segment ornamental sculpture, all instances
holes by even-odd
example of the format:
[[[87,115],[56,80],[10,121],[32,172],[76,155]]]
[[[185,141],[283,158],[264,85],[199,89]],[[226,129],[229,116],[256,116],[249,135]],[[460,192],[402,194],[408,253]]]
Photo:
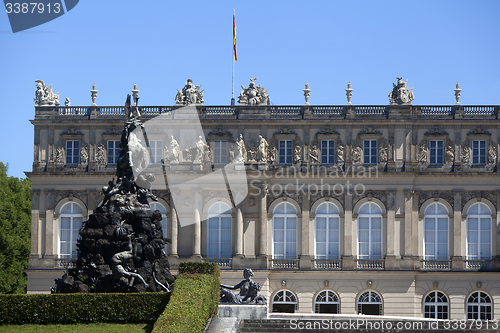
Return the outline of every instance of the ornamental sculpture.
[[[397,85],[393,83],[393,88],[388,97],[389,97],[390,105],[407,105],[411,104],[411,101],[414,100],[413,88],[408,89],[407,84],[408,80],[405,82],[402,81],[402,77],[397,77],[398,80]]]
[[[251,81],[247,89],[244,85],[241,86],[242,90],[239,96],[239,100],[238,101],[240,105],[269,105],[269,96],[264,88],[259,85],[255,86],[255,82],[256,78],[250,80]]]
[[[52,85],[48,86],[45,85],[44,81],[40,80],[35,80],[35,82],[37,82],[36,86],[37,90],[35,93],[36,98],[34,99],[35,103],[35,106],[43,106],[47,105],[52,106],[56,106],[60,104],[59,101],[59,94],[54,93],[52,87]]]
[[[254,274],[251,269],[245,268],[243,272],[244,280],[234,286],[220,285],[221,288],[220,293],[220,303],[243,304],[258,304],[265,305],[267,301],[263,295],[257,293],[262,289],[259,283],[253,281],[251,278]],[[240,291],[237,295],[229,290],[239,289]]]
[[[238,153],[235,160],[236,163],[245,163],[247,160],[247,152],[245,146],[245,142],[244,142],[242,134],[240,134],[236,141],[237,149],[238,149]]]
[[[258,143],[257,156],[257,161],[260,162],[264,162],[264,163],[268,161],[268,149],[269,145],[266,139],[259,135]]]
[[[204,103],[203,96],[203,90],[199,91],[201,85],[193,85],[193,81],[190,79],[188,79],[185,86],[181,91],[177,90],[177,94],[175,98],[176,102],[175,105],[202,104]]]

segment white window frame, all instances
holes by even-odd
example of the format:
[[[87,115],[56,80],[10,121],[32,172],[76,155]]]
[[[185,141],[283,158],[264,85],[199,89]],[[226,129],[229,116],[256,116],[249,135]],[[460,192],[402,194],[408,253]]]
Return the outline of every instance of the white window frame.
[[[107,163],[108,165],[113,164],[117,164],[118,159],[119,157],[120,149],[119,144],[120,146],[120,140],[108,140],[107,143]]]
[[[340,313],[340,303],[339,298],[337,294],[331,290],[323,290],[316,296],[314,304],[314,309],[315,313],[323,313],[321,312],[320,311],[320,305],[325,304],[332,304],[337,305],[337,312],[334,312],[338,314]],[[323,300],[318,300],[321,298]]]
[[[291,204],[287,202],[282,202],[277,205],[274,209],[273,213],[273,241],[273,259],[297,259],[297,240],[298,236],[297,229],[298,222],[297,211],[295,207]],[[285,205],[285,207],[292,207],[295,213],[287,213],[285,208],[285,214],[278,214],[274,213],[280,205]],[[283,229],[276,229],[276,218],[283,218]],[[282,230],[283,232],[283,242],[276,242],[276,233]],[[278,243],[283,243],[283,254],[277,254],[275,251]],[[295,230],[295,241],[288,241],[289,236],[287,231],[292,231]],[[295,228],[287,229],[288,221],[295,219]],[[287,245],[290,245],[294,253],[288,253],[287,249]]]
[[[153,140],[149,141],[149,164],[161,164],[161,160],[163,159],[163,141],[161,140]]]
[[[492,299],[490,295],[483,291],[475,291],[471,293],[471,294],[467,296],[466,307],[466,320],[493,320],[493,306]],[[471,297],[477,293],[477,302],[471,302]],[[489,299],[489,302],[482,302],[483,297]],[[487,312],[483,311],[487,308],[490,309],[488,317]],[[469,311],[471,306],[473,311]]]
[[[227,211],[231,211],[231,208],[226,204],[222,202],[217,202],[210,206],[209,211],[217,205],[217,214],[212,213],[208,215],[207,220],[207,258],[232,258],[232,214],[222,214]],[[230,237],[229,242],[225,241],[224,243],[222,240],[222,235],[224,231],[229,232]],[[229,228],[222,228],[223,219],[227,219],[228,218],[230,219]],[[211,230],[217,230],[217,240],[211,239]],[[211,228],[212,222],[217,224],[216,228]],[[217,250],[211,250],[209,246],[215,246]],[[215,251],[217,254],[216,256]]]
[[[373,205],[375,205],[382,211],[380,206],[373,202],[367,202],[360,207],[358,211],[365,205],[370,205],[369,208],[370,213],[366,214],[358,214],[357,222],[358,230],[358,259],[383,259],[383,218],[382,214],[371,213]],[[368,242],[361,242],[360,237],[360,230],[361,232],[360,223],[360,218],[369,218],[369,226],[368,230],[369,236]],[[380,219],[380,242],[371,241],[374,235],[372,234],[379,229],[372,229],[372,222],[374,218]],[[372,254],[372,244],[376,243],[380,243],[380,256]],[[368,243],[368,248],[369,250],[368,254],[361,254],[361,247],[362,243]]]
[[[335,140],[321,140],[321,164],[335,164]]]
[[[297,298],[295,294],[289,290],[285,289],[283,289],[276,292],[276,293],[273,297],[271,308],[272,313],[274,309],[274,304],[293,304],[296,312],[298,309],[298,302]]]
[[[71,165],[75,165],[79,164],[80,145],[80,141],[78,140],[67,140],[66,143],[66,150],[65,148],[66,154],[66,164]]]
[[[423,249],[424,260],[449,260],[449,246],[450,248],[449,239],[449,218],[448,214],[427,213],[424,215],[424,235],[423,240],[424,244]],[[438,228],[439,219],[446,219],[446,254],[439,253],[438,247],[444,243],[438,241],[439,233],[443,231]],[[430,219],[434,220],[434,226],[433,230],[428,230],[426,227],[426,220]],[[437,205],[442,205],[448,212],[448,208],[441,203],[432,203],[427,207],[425,211],[431,207],[436,207],[435,211],[437,211]],[[432,245],[434,246],[434,250],[432,254],[427,254],[428,247]],[[432,233],[434,238],[434,242],[430,241],[428,237]]]
[[[378,304],[379,306],[379,315],[383,315],[383,301],[381,296],[379,293],[372,290],[370,290],[363,292],[357,299],[357,314],[361,314],[362,305],[367,304],[371,305],[372,304]],[[360,301],[360,299],[366,295],[367,293],[368,295],[368,301]],[[378,301],[373,301],[373,298],[378,298]]]
[[[77,242],[80,238],[79,231],[84,221],[84,210],[78,203],[74,202],[69,202],[64,204],[59,211],[59,223],[58,246],[58,257],[62,259],[68,259],[77,258],[77,248],[76,246]],[[69,218],[70,225],[70,229],[62,229],[62,218]],[[63,240],[62,233],[63,230],[69,230],[70,240]],[[69,253],[62,253],[62,243],[69,243]],[[81,218],[81,224],[79,228],[75,230],[75,218]],[[64,208],[69,205],[70,207],[70,213],[61,213]],[[74,213],[75,208],[74,207],[75,205],[81,209],[82,213]],[[75,231],[78,235],[75,240]]]
[[[472,156],[472,165],[486,165],[487,163],[487,141],[485,140],[472,140],[471,146]],[[480,146],[485,146],[483,147]]]
[[[468,213],[474,205],[479,205],[480,214],[468,214],[467,217],[466,226],[467,230],[466,234],[467,254],[467,260],[492,260],[492,223],[491,210],[486,204],[478,202],[469,207]],[[477,225],[477,230],[470,230],[470,219],[475,218],[478,220]],[[481,233],[484,231],[489,231],[489,239],[487,243],[482,241]],[[481,248],[482,248],[482,245],[489,245],[489,255],[483,255]],[[474,231],[477,232],[477,243],[472,242],[471,239],[472,238],[470,232]],[[487,220],[488,230],[483,230],[481,228],[482,220]],[[471,246],[475,244],[477,247],[477,255],[471,255]],[[486,214],[481,214],[481,207],[486,208]]]
[[[429,140],[429,164],[432,165],[443,165],[444,161],[444,141],[442,140]]]
[[[226,140],[215,140],[214,143],[214,154],[213,156],[214,160],[214,164],[227,164],[228,162],[228,141]]]
[[[339,212],[338,207],[334,204],[330,202],[325,202],[320,204],[316,210],[315,223],[315,259],[340,259],[340,217],[339,213],[329,213],[324,214],[318,213],[321,206],[325,205],[329,207],[331,205]],[[319,229],[318,226],[319,226],[318,219],[320,219],[325,217],[326,221],[325,229]],[[325,254],[319,254],[318,252],[319,243],[325,243]],[[337,242],[330,240],[330,233],[332,230],[337,232]],[[337,254],[333,254],[329,251],[330,247],[330,244],[335,244],[332,246],[336,246],[336,250]],[[331,220],[336,220],[337,224],[337,228],[330,229],[330,224]],[[320,233],[325,233],[325,242],[320,242],[318,241]]]
[[[447,296],[443,292],[439,291],[431,291],[424,297],[423,308],[424,318],[442,319],[446,320],[449,319],[449,301]],[[440,307],[445,307],[447,311],[439,311]],[[446,301],[442,303],[443,296]],[[432,299],[428,300],[429,296]],[[428,312],[426,307],[429,307]]]
[[[377,140],[369,139],[363,141],[363,164],[368,165],[373,165],[377,164],[378,148],[378,144]],[[373,149],[375,149],[375,154],[373,154]]]
[[[291,140],[279,140],[278,151],[279,149],[279,164],[282,165],[290,165],[292,164],[293,154],[293,141]]]
[[[164,205],[158,202],[152,202],[149,204],[152,211],[157,210],[161,212],[162,221],[161,219],[162,229],[162,233],[164,238],[167,238],[168,233],[167,224],[167,217],[168,211]],[[164,248],[165,254],[169,254],[167,252],[167,244],[165,241],[165,245]],[[159,206],[160,207],[162,208],[160,210]]]

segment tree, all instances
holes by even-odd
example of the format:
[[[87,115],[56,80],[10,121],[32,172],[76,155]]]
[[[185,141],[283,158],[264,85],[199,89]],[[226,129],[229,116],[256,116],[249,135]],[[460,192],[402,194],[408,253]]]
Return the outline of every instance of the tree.
[[[23,179],[7,176],[7,167],[0,161],[0,293],[25,293],[27,285],[27,278],[23,270],[27,268],[30,251],[31,192],[31,180],[27,178]]]

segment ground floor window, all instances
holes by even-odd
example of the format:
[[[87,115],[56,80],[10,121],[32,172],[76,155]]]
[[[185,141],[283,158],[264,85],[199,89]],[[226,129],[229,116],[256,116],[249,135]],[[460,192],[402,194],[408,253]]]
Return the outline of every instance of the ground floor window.
[[[290,313],[294,313],[297,308],[297,299],[295,295],[291,291],[285,290],[280,290],[273,296],[272,312]]]
[[[374,291],[366,291],[359,296],[358,301],[358,314],[371,315],[383,315],[383,308],[382,299],[380,295]]]
[[[315,303],[315,313],[332,313],[336,314],[340,313],[339,304],[339,299],[336,293],[330,290],[326,290],[319,293],[316,298]]]
[[[467,320],[492,320],[492,304],[490,296],[483,292],[477,291],[479,292],[473,292],[467,299],[466,309],[467,313]]]
[[[433,291],[426,296],[424,300],[424,318],[448,319],[448,310],[449,308],[448,303],[448,299],[444,293],[437,291]]]

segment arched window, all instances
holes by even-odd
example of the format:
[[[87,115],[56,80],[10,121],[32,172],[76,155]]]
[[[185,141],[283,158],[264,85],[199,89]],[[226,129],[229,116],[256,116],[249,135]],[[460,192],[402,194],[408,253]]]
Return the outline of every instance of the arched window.
[[[449,259],[448,252],[448,224],[449,226],[448,210],[442,203],[432,203],[424,210],[424,260],[440,260]]]
[[[467,210],[467,260],[491,260],[491,211],[487,205],[483,203],[475,203]]]
[[[231,213],[231,209],[226,203],[218,202],[209,207],[208,213],[208,239],[207,258],[231,258],[232,251],[231,250],[231,228],[232,222]]]
[[[294,206],[286,201],[276,206],[273,212],[273,259],[296,259],[297,253],[296,249],[297,247],[297,212]]]
[[[367,291],[359,296],[358,301],[358,314],[371,315],[383,315],[383,305],[381,296],[377,292],[373,291]]]
[[[480,291],[476,291],[471,294],[467,299],[466,307],[467,315],[467,320],[492,320],[492,304],[490,296],[484,292]]]
[[[68,202],[60,208],[59,225],[59,258],[77,258],[77,249],[76,244],[78,239],[80,238],[79,231],[82,226],[83,220],[83,209],[76,202]]]
[[[315,249],[316,259],[338,259],[340,254],[340,223],[339,210],[336,205],[330,202],[325,202],[318,206],[316,210],[315,225]]]
[[[358,259],[382,259],[382,209],[375,203],[371,202],[367,202],[360,207],[358,211]]]
[[[424,317],[427,318],[444,319],[448,319],[449,306],[448,299],[444,293],[437,291],[432,291],[425,297],[423,307],[424,305]]]
[[[156,202],[153,202],[149,204],[152,211],[157,210],[159,210],[161,214],[162,218],[161,222],[163,235],[164,238],[167,238],[167,211],[165,207],[160,203]],[[164,250],[166,254],[167,252],[167,246],[165,244]]]
[[[274,295],[272,305],[272,312],[277,312],[294,313],[297,308],[297,299],[295,295],[291,291],[285,290],[280,290]]]
[[[315,300],[315,313],[332,313],[336,314],[340,313],[339,304],[339,299],[336,293],[332,291],[328,290],[324,290],[318,294]]]

